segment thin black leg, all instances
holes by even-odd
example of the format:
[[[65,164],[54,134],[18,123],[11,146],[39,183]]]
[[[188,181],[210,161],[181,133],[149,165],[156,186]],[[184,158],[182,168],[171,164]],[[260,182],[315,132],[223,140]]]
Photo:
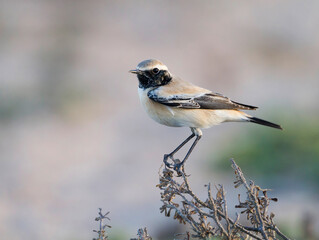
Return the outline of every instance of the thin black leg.
[[[186,161],[195,147],[199,140],[200,140],[201,136],[200,134],[199,136],[197,136],[195,140],[187,153],[183,161],[178,164],[175,164],[174,168],[178,173],[180,170],[181,166],[183,166]]]
[[[163,160],[165,164],[168,167],[172,167],[170,166],[172,165],[167,162],[168,158],[172,158],[174,155],[175,154],[188,142],[196,135],[193,133],[185,140],[173,151],[169,154],[165,154],[164,156],[164,160]]]
[[[188,142],[192,139],[195,135],[193,132],[189,137],[180,144],[174,151],[169,154],[170,155],[172,156],[177,152]]]

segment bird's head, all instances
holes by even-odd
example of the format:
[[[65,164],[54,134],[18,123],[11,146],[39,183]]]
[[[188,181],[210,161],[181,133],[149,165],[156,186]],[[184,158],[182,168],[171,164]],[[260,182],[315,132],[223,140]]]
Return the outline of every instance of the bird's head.
[[[137,65],[136,69],[128,71],[131,73],[136,74],[138,74],[137,75],[139,82],[139,87],[145,89],[152,87],[155,87],[164,85],[168,84],[171,80],[172,79],[171,75],[168,70],[168,69],[163,63],[158,60],[152,59],[148,59],[150,60],[145,60],[141,62]]]

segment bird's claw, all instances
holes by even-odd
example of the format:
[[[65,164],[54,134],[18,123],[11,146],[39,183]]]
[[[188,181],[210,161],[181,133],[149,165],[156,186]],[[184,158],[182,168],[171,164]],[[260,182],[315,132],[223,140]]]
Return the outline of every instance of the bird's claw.
[[[169,168],[173,168],[173,165],[169,163],[168,164],[168,159],[169,157],[172,161],[176,161],[175,160],[172,155],[168,154],[165,154],[164,157],[163,161],[166,167]]]
[[[167,154],[165,154],[164,157],[163,161],[166,167],[174,170],[179,175],[177,176],[182,176],[182,168],[184,164],[184,162],[182,162],[178,159],[174,159],[173,155]],[[170,159],[174,162],[173,163],[169,163],[168,160],[169,159]]]
[[[179,177],[182,176],[182,172],[183,164],[185,163],[178,161],[180,160],[176,161],[173,168],[176,172]]]

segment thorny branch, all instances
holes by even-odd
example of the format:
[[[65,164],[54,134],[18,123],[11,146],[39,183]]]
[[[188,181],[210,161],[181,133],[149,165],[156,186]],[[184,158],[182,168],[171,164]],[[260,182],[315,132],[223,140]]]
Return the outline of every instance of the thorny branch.
[[[92,231],[98,234],[98,238],[93,238],[93,240],[108,240],[108,238],[107,234],[105,230],[107,228],[111,228],[111,226],[103,223],[104,219],[110,220],[111,219],[106,216],[111,212],[108,212],[105,214],[102,213],[102,209],[100,208],[99,207],[98,217],[95,218],[95,221],[99,221],[99,230],[94,230]],[[148,235],[147,230],[146,228],[139,228],[137,234],[138,238],[132,238],[129,240],[152,240],[152,238]]]
[[[138,228],[138,234],[137,232],[138,237],[137,239],[135,238],[130,240],[152,240],[152,238],[148,235],[147,230],[146,228],[142,229],[144,228],[140,228],[139,230]]]
[[[94,233],[95,231],[98,235],[98,238],[93,238],[93,240],[107,240],[108,238],[107,234],[105,229],[107,228],[111,228],[111,226],[103,223],[104,219],[110,220],[111,219],[106,216],[111,212],[107,212],[106,214],[102,214],[102,210],[103,209],[99,208],[99,213],[98,211],[99,216],[95,218],[95,221],[99,221],[99,230],[93,230]]]
[[[161,200],[163,204],[160,210],[168,217],[172,215],[181,223],[186,224],[187,222],[193,231],[192,238],[204,238],[217,237],[229,240],[255,239],[262,240],[272,240],[279,239],[290,240],[278,229],[273,220],[275,215],[272,213],[268,214],[268,208],[271,201],[277,201],[277,198],[269,198],[267,194],[268,189],[262,189],[251,181],[247,182],[241,170],[232,158],[231,161],[232,167],[234,171],[236,179],[234,183],[235,188],[242,186],[246,189],[246,199],[242,202],[238,194],[239,204],[234,207],[242,209],[241,214],[245,216],[249,222],[248,226],[239,223],[239,213],[235,220],[229,217],[227,207],[226,194],[222,185],[216,186],[216,194],[214,198],[211,188],[211,184],[207,184],[207,198],[204,202],[197,197],[190,187],[188,179],[183,166],[175,177],[175,172],[169,169],[165,168],[159,174],[160,178],[160,182],[157,186],[161,191]]]

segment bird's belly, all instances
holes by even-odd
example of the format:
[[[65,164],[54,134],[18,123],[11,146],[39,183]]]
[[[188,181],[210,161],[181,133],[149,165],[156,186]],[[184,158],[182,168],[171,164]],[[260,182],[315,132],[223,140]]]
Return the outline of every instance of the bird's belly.
[[[151,118],[161,124],[173,127],[185,127],[204,128],[208,128],[219,124],[225,120],[219,116],[214,110],[185,109],[169,107],[156,103],[154,103],[160,105],[160,107],[158,106],[154,109],[148,108],[147,112]]]

